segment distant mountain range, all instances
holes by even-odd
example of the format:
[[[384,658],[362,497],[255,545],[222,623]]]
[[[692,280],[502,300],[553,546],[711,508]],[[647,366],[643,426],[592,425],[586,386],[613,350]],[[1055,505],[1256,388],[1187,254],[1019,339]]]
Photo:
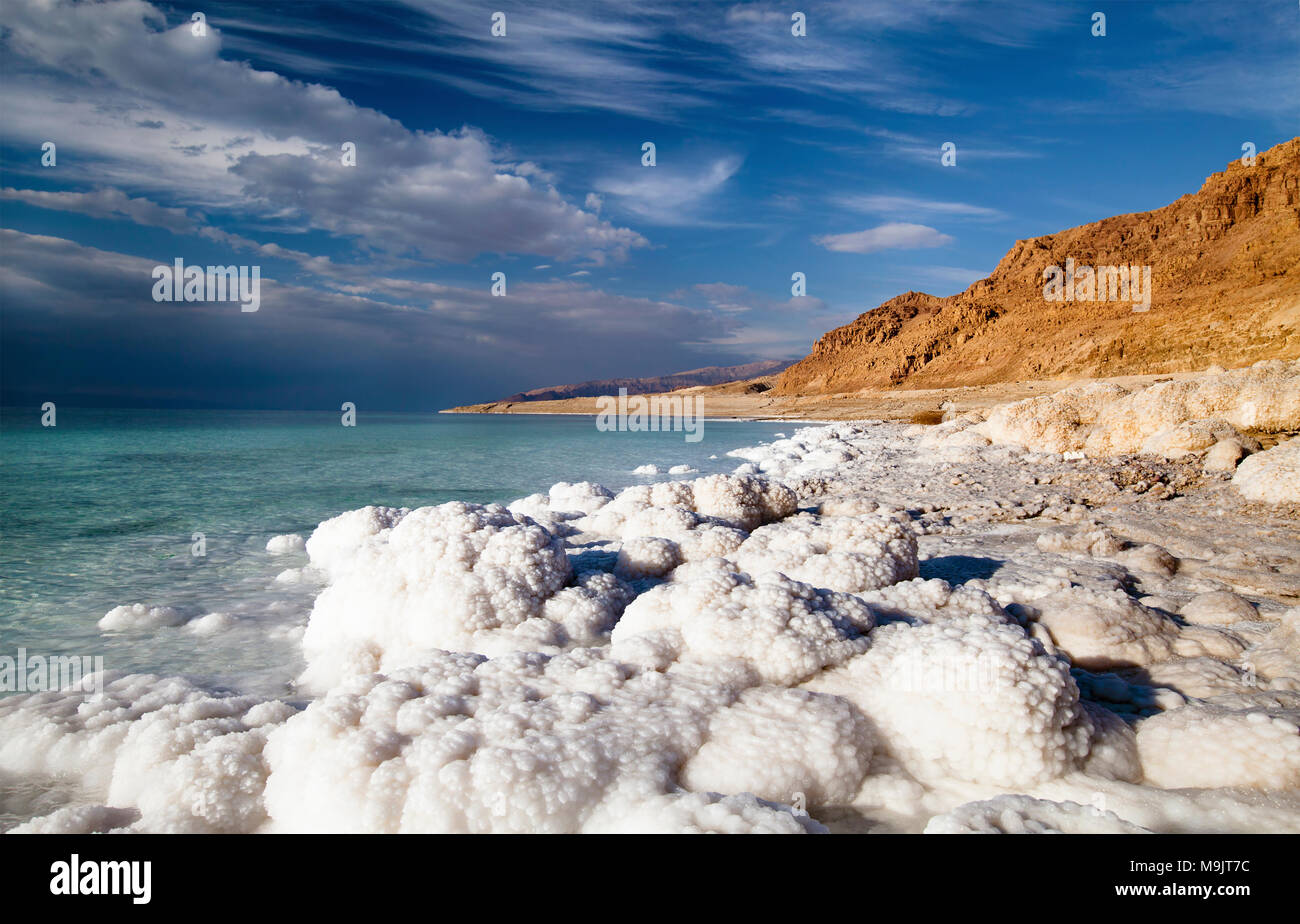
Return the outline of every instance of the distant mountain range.
[[[711,366],[660,376],[595,380],[572,384],[549,386],[518,393],[501,400],[504,402],[530,402],[617,394],[620,389],[626,389],[628,394],[650,394],[697,386],[708,386],[778,374],[794,363],[793,359],[780,360],[766,360],[731,366]]]

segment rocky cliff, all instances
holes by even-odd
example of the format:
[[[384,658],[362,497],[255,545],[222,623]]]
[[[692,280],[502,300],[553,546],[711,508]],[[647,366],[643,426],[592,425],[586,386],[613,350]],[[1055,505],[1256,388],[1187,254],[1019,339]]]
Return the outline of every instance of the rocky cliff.
[[[1200,369],[1215,363],[1232,368],[1262,359],[1300,357],[1300,137],[1259,154],[1253,167],[1237,161],[1207,179],[1201,189],[1157,210],[1113,217],[1043,237],[1017,241],[989,276],[947,299],[909,291],[821,337],[807,357],[785,371],[776,381],[777,394],[833,393],[895,385],[920,389],[1062,376],[1106,376]],[[1135,311],[1133,300],[1087,300],[1114,294],[1108,285],[1088,287],[1083,267],[1151,267],[1150,310]],[[1052,301],[1044,296],[1046,268],[1066,268],[1068,259],[1080,270],[1073,280],[1075,300]]]

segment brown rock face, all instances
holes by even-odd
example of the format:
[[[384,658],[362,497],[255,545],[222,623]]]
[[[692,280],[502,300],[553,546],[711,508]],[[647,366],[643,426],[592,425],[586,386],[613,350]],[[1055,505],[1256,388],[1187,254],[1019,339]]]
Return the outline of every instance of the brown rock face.
[[[881,387],[934,388],[1064,376],[1097,377],[1203,369],[1213,363],[1235,368],[1262,359],[1300,357],[1300,136],[1260,154],[1251,168],[1237,161],[1208,178],[1201,189],[1155,211],[1117,216],[1043,237],[1016,242],[990,276],[971,285],[965,292],[944,299],[910,291],[822,336],[808,356],[780,375],[773,393],[786,395],[842,392]],[[1150,309],[1135,312],[1133,300],[1049,300],[1044,297],[1045,268],[1066,266],[1071,257],[1077,266],[1150,266],[1151,275]]]

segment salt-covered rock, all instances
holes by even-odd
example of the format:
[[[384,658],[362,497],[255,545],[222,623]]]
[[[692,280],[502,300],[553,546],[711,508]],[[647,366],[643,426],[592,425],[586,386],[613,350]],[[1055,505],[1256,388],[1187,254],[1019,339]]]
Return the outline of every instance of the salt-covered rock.
[[[1249,457],[1238,466],[1232,480],[1233,485],[1247,500],[1277,504],[1286,503],[1293,504],[1300,503],[1300,438],[1292,438],[1265,451]]]
[[[853,593],[876,589],[916,577],[918,572],[916,539],[910,529],[894,519],[876,516],[830,517],[801,514],[758,528],[729,557],[743,570],[753,574],[769,571],[778,571],[793,579],[826,588]]]
[[[690,792],[677,775],[683,762],[708,783],[755,752],[773,756],[769,775],[748,778],[775,793],[797,779],[810,790],[845,797],[868,758],[854,754],[865,735],[844,707],[828,697],[807,700],[783,690],[738,700],[755,678],[733,666],[694,674],[663,674],[618,663],[599,650],[580,650],[554,658],[522,653],[489,660],[474,655],[434,652],[421,663],[393,673],[355,676],[282,726],[269,740],[266,803],[271,831],[530,833],[696,832],[798,832],[822,829],[811,818],[744,792]],[[803,729],[787,719],[796,701],[807,707]],[[712,721],[738,702],[735,714]]]
[[[1038,834],[1055,833],[1078,834],[1139,834],[1152,832],[1124,820],[1114,813],[1074,802],[1058,803],[1022,795],[1002,795],[986,801],[967,803],[947,813],[933,817],[925,826],[925,834]]]
[[[1244,447],[1253,447],[1251,451],[1258,450],[1259,443],[1243,435],[1229,422],[1215,418],[1205,418],[1185,421],[1147,437],[1139,448],[1142,453],[1156,455],[1168,459],[1177,459],[1189,454],[1204,451],[1219,442],[1231,440]]]
[[[1034,397],[996,407],[990,411],[988,419],[977,429],[994,442],[1015,444],[1037,452],[1061,452],[1083,449],[1089,428],[1107,406],[1129,393],[1126,388],[1112,383],[1089,382],[1070,386],[1053,394]]]
[[[305,541],[301,535],[295,533],[274,536],[266,543],[266,550],[273,555],[282,555],[305,551]]]
[[[185,619],[176,609],[166,606],[150,606],[138,603],[129,605],[119,605],[107,612],[96,624],[101,631],[123,631],[178,626],[184,623]]]
[[[91,695],[67,692],[0,698],[0,770],[18,774],[73,779],[107,805],[138,809],[144,829],[157,832],[238,833],[255,831],[266,819],[262,798],[268,771],[261,752],[269,731],[296,711],[289,705],[248,696],[216,695],[179,678],[164,679],[149,675],[106,677],[101,692]],[[90,810],[83,816],[62,816],[49,822],[49,826],[78,825],[91,829],[115,820]]]
[[[671,583],[660,585],[639,596],[627,608],[611,636],[616,652],[622,657],[655,663],[741,661],[767,682],[791,686],[828,665],[837,664],[869,647],[866,634],[874,623],[870,610],[858,597],[813,587],[772,571],[754,576],[738,572],[725,560],[715,559],[680,567]]]
[[[1285,790],[1300,787],[1300,694],[1273,694],[1266,703],[1259,697],[1225,697],[1218,701],[1190,704],[1143,720],[1138,726],[1137,741],[1145,779],[1151,785],[1167,788],[1245,787],[1269,790]]]
[[[567,590],[573,575],[562,541],[526,517],[498,505],[483,506],[454,502],[410,511],[393,526],[369,533],[346,558],[336,554],[329,565],[334,580],[317,598],[302,643],[308,666],[303,681],[322,689],[349,673],[393,669],[434,648],[493,653],[517,650],[552,651],[601,640],[630,596],[625,586],[611,576]]]
[[[1258,618],[1255,606],[1237,594],[1227,591],[1214,591],[1200,594],[1194,597],[1180,608],[1179,614],[1189,622],[1207,624],[1229,624]]]
[[[1300,361],[1269,367],[1254,368],[1213,375],[1204,375],[1158,383],[1108,404],[1097,417],[1088,435],[1085,448],[1090,456],[1106,456],[1139,451],[1150,437],[1190,421],[1213,419],[1241,430],[1277,431],[1300,428]]]
[[[877,746],[899,762],[919,780],[954,779],[1013,787],[1053,778],[1076,768],[1089,754],[1094,725],[1087,712],[1079,705],[1077,688],[1062,660],[1050,656],[1018,627],[974,616],[918,626],[896,623],[873,630],[869,650],[805,683],[807,689],[843,696],[859,708],[877,732]]]
[[[1224,439],[1215,443],[1206,454],[1203,464],[1204,470],[1208,473],[1233,472],[1242,458],[1246,455],[1247,451],[1242,442],[1236,439]]]

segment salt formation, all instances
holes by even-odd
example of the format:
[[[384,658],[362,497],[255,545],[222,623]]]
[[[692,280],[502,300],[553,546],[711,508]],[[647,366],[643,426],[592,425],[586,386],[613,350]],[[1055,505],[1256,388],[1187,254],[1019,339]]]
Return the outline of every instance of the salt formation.
[[[73,778],[120,812],[109,819],[121,823],[120,807],[134,807],[141,816],[137,829],[160,832],[233,833],[253,831],[266,820],[262,799],[268,770],[261,753],[269,730],[296,711],[282,702],[262,702],[254,697],[214,695],[180,678],[163,679],[145,674],[106,678],[102,692],[89,696],[55,692],[0,699],[0,770],[33,778]],[[71,813],[43,827],[93,828],[106,822],[104,813]]]
[[[1059,803],[1016,795],[1004,795],[985,801],[963,805],[946,814],[932,818],[924,829],[925,834],[1031,834],[1054,833],[1089,834],[1133,834],[1152,833],[1146,829],[1125,821],[1112,812],[1073,802]]]
[[[772,726],[746,720],[747,712],[780,712],[779,692],[737,702],[738,694],[753,683],[753,675],[733,664],[687,674],[662,674],[617,663],[598,651],[582,650],[552,658],[524,652],[490,660],[471,654],[434,653],[420,664],[389,675],[371,674],[349,679],[283,725],[266,745],[271,772],[265,794],[272,830],[397,832],[406,831],[473,832],[767,831],[793,833],[820,828],[811,819],[739,791],[725,796],[684,791],[675,780],[677,764],[698,751],[693,772],[711,780],[754,753],[770,754],[772,785],[798,780],[803,786],[839,797],[851,791],[864,759],[856,755],[862,732],[837,702],[803,699],[813,723]],[[709,718],[729,707],[740,711],[714,726]]]
[[[955,620],[968,621],[974,618],[988,625],[1010,621],[1006,612],[989,594],[977,588],[960,585],[955,587],[940,579],[915,579],[855,595],[868,604],[878,622],[901,621],[913,624],[923,624]]]
[[[1253,646],[1248,653],[1248,674],[1255,683],[1268,689],[1300,692],[1300,605],[1277,614],[1279,622],[1267,635]]]
[[[1239,595],[1228,591],[1212,591],[1196,595],[1179,609],[1180,614],[1187,622],[1202,624],[1231,624],[1258,619],[1258,612],[1255,606]]]
[[[316,563],[318,550],[325,553],[321,564],[334,578],[317,599],[302,644],[309,665],[303,679],[310,686],[326,688],[348,674],[394,669],[433,649],[469,650],[491,654],[518,650],[555,651],[574,645],[599,643],[631,596],[623,583],[609,574],[573,575],[562,541],[527,517],[497,505],[483,506],[455,502],[413,510],[399,519],[371,513],[348,520],[349,529],[328,520],[321,545],[315,533],[307,547]],[[351,550],[346,560],[338,553],[343,547]]]
[[[629,487],[593,513],[572,521],[574,529],[595,537],[618,538],[626,543],[643,537],[670,540],[676,549],[653,556],[664,563],[673,555],[679,561],[697,561],[732,553],[744,542],[749,531],[794,513],[798,505],[794,492],[781,483],[757,477],[716,475],[688,481],[665,482]],[[652,566],[642,574],[663,574],[669,567]],[[635,575],[639,566],[630,565]]]
[[[627,537],[629,521],[637,515],[660,509],[680,509],[734,529],[747,531],[794,513],[797,507],[796,495],[781,483],[751,476],[713,475],[690,481],[664,482],[627,488],[583,523],[583,529],[593,532]]]
[[[1155,383],[1134,392],[1116,383],[1090,382],[1070,386],[1057,392],[992,408],[985,421],[957,421],[944,425],[945,442],[969,441],[968,431],[987,438],[992,442],[1014,445],[1041,452],[1083,451],[1090,459],[1139,452],[1175,458],[1208,450],[1220,443],[1226,444],[1215,461],[1221,467],[1234,442],[1242,453],[1256,451],[1260,444],[1240,431],[1280,432],[1300,429],[1300,360],[1255,363],[1251,368],[1191,376]]]
[[[993,442],[1017,444],[1043,452],[1060,452],[1083,449],[1088,431],[1109,404],[1127,395],[1127,389],[1111,383],[1087,383],[1068,387],[1054,394],[1035,397],[997,407],[990,412],[987,421],[976,428]]]
[[[866,605],[855,596],[819,589],[773,572],[753,576],[735,571],[723,558],[680,567],[673,582],[658,586],[638,597],[628,607],[610,637],[619,656],[664,668],[677,661],[712,663],[736,660],[744,663],[767,682],[791,686],[828,665],[838,663],[867,648],[872,616]]]
[[[744,791],[775,802],[787,802],[800,792],[812,807],[852,802],[869,768],[873,747],[873,735],[866,719],[847,700],[804,691],[764,687],[745,691],[737,702],[713,715],[704,742],[682,769],[682,783],[695,791]]]
[[[1234,442],[1243,452],[1254,452],[1260,449],[1258,441],[1244,435],[1228,422],[1214,418],[1186,420],[1146,438],[1140,448],[1140,453],[1161,456],[1168,459],[1172,459],[1203,451],[1220,444],[1227,445]]]
[[[640,540],[653,538],[670,540],[680,561],[697,561],[730,554],[742,545],[747,535],[745,531],[729,525],[724,521],[699,514],[685,506],[642,506],[612,504],[597,515],[579,521],[579,528],[596,536],[621,537],[625,545],[636,543]]]
[[[185,622],[184,617],[175,609],[165,606],[152,607],[138,603],[130,605],[121,605],[113,608],[100,619],[97,624],[102,631],[122,631],[179,626]]]
[[[377,506],[369,506],[338,515],[319,524],[304,545],[313,566],[329,575],[349,564],[354,553],[371,537],[384,535],[408,513],[409,509]]]
[[[843,516],[821,517],[810,514],[801,514],[758,528],[729,556],[743,570],[755,574],[767,571],[778,571],[794,579],[822,587],[854,593],[880,588],[917,576],[916,540],[909,529],[894,519],[869,516]]]
[[[1137,741],[1146,781],[1151,785],[1170,788],[1248,787],[1269,790],[1300,789],[1300,693],[1271,693],[1217,697],[1178,708],[1144,720],[1138,728]]]
[[[306,547],[302,536],[297,534],[285,534],[272,537],[266,544],[266,550],[273,555],[284,555],[303,551]]]
[[[1086,450],[1091,457],[1139,451],[1145,441],[1154,435],[1189,421],[1215,419],[1240,429],[1274,431],[1294,428],[1300,419],[1300,362],[1266,361],[1247,368],[1216,375],[1201,375],[1174,381],[1157,383],[1108,405],[1098,417],[1087,439]]]
[[[853,438],[860,435],[864,429],[853,425],[839,425],[830,427],[800,429],[791,437],[779,439],[767,445],[750,449],[743,448],[728,452],[729,456],[750,460],[737,471],[743,474],[760,474],[778,478],[791,479],[805,473],[823,473],[839,465],[859,460],[863,451],[854,444]]]
[[[238,622],[238,617],[228,613],[220,612],[214,612],[203,615],[185,624],[186,630],[196,635],[205,636],[215,635],[230,628]]]
[[[568,523],[598,510],[613,498],[614,494],[601,485],[590,482],[584,482],[573,484],[562,482],[552,486],[546,494],[533,494],[515,501],[507,506],[510,511],[528,516],[557,535],[564,536],[572,534],[574,530]]]
[[[1067,653],[1074,664],[1093,670],[1106,670],[1118,667],[1145,666],[1176,656],[1193,657],[1206,655],[1234,658],[1246,647],[1237,638],[1221,630],[1180,626],[1172,619],[1135,601],[1120,590],[1105,592],[1074,586],[1035,600],[1033,606],[1041,612],[1036,621],[1047,629],[1056,646]]]
[[[1248,458],[1239,465],[1233,478],[1233,486],[1247,499],[1266,503],[1281,504],[1300,504],[1300,438],[1293,438],[1266,451]]]
[[[133,809],[122,809],[99,805],[71,805],[12,828],[9,833],[20,834],[74,834],[129,833],[132,826],[141,820],[140,811]]]
[[[664,576],[682,563],[682,555],[680,546],[672,540],[650,536],[637,536],[623,542],[618,552],[615,574],[630,580]]]
[[[1228,438],[1216,442],[1206,453],[1204,459],[1204,470],[1208,473],[1216,472],[1221,473],[1233,473],[1241,459],[1247,454],[1247,448],[1240,439]]]
[[[1020,787],[1058,776],[1079,766],[1089,753],[1094,722],[1078,702],[1078,692],[1065,663],[1049,655],[1017,626],[1000,623],[981,615],[916,626],[895,623],[872,632],[870,650],[804,684],[807,688],[844,697],[871,719],[879,737],[878,746],[900,762],[912,776],[922,781],[948,779]]]

